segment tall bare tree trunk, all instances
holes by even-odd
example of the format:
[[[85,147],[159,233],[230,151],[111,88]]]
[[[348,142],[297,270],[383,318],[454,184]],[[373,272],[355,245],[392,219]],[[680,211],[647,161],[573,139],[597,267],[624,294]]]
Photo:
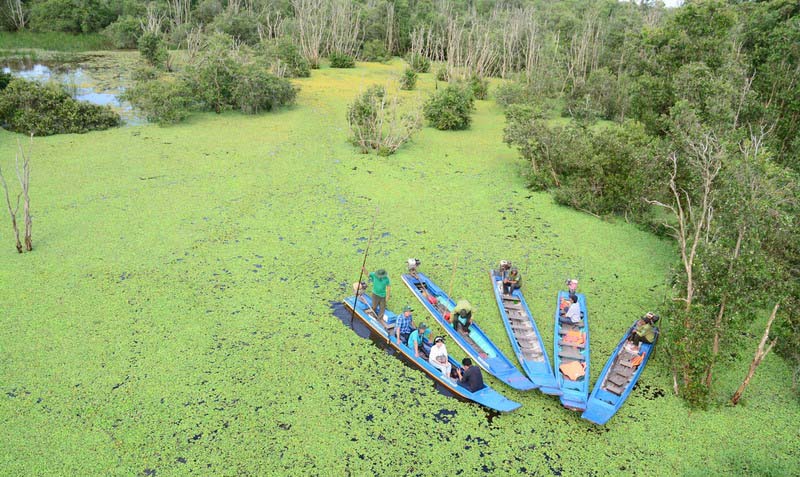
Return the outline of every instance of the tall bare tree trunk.
[[[27,20],[24,9],[22,4],[22,0],[5,0],[7,15],[11,23],[17,31],[23,30],[27,24]]]
[[[18,142],[19,152],[16,157],[16,172],[21,188],[21,193],[23,200],[23,209],[25,229],[25,237],[24,235],[25,249],[32,252],[32,222],[30,210],[30,198],[29,194],[30,172],[30,162],[29,158],[25,153],[21,143]],[[31,147],[33,142],[33,137],[31,134]],[[22,164],[20,169],[20,156],[22,159]],[[16,239],[19,243],[19,238]]]
[[[23,249],[20,237],[17,221],[17,215],[19,208],[20,199],[22,194],[21,192],[17,195],[16,202],[16,206],[13,206],[10,198],[8,186],[0,167],[0,182],[2,185],[5,195],[7,207],[12,223],[13,230],[16,241],[16,248],[18,253],[22,253]]]
[[[768,346],[766,344],[768,340],[770,329],[775,319],[780,303],[776,303],[767,324],[763,335],[750,366],[746,377],[732,397],[731,402],[732,405],[737,405],[740,399],[751,380],[756,370],[761,363],[763,359],[769,352],[775,344],[777,340],[777,337],[771,341]]]

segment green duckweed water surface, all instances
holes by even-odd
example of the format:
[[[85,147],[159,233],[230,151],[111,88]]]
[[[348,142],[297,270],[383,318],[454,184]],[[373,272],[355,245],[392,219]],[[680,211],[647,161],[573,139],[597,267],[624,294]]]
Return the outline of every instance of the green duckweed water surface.
[[[195,114],[186,123],[166,128],[151,125],[36,139],[33,148],[34,253],[16,255],[6,215],[0,222],[0,465],[2,475],[476,475],[488,470],[501,474],[559,475],[779,473],[798,468],[800,407],[787,387],[792,374],[774,354],[765,359],[739,407],[691,413],[671,392],[671,376],[658,352],[623,408],[608,425],[598,427],[561,408],[557,399],[536,392],[518,393],[487,376],[487,383],[524,406],[516,412],[489,419],[484,408],[440,395],[431,380],[357,335],[332,315],[330,303],[344,297],[357,277],[373,216],[379,209],[367,267],[388,269],[394,282],[389,307],[396,310],[415,300],[398,279],[408,256],[422,259],[422,270],[458,298],[468,298],[476,308],[475,318],[508,356],[513,356],[490,289],[488,270],[501,258],[516,261],[525,277],[524,289],[550,353],[556,291],[567,277],[578,276],[588,301],[592,334],[592,380],[633,319],[665,296],[664,276],[671,263],[671,244],[623,223],[611,223],[555,205],[548,195],[528,192],[520,175],[525,164],[502,141],[503,115],[494,102],[478,101],[473,126],[466,132],[440,132],[427,127],[390,159],[362,155],[346,142],[345,110],[351,99],[369,84],[394,82],[404,66],[398,60],[387,65],[361,64],[354,70],[323,69],[296,83],[302,88],[295,107],[261,116]],[[749,347],[719,370],[720,390],[734,391],[752,353]],[[0,165],[9,172],[18,136],[0,130]],[[436,87],[431,74],[422,74],[418,85],[425,92]],[[432,320],[417,306],[416,319]]]

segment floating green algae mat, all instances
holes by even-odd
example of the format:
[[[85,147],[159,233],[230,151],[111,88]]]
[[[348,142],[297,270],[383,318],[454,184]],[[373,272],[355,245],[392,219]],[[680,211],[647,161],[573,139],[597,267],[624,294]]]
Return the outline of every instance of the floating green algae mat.
[[[555,205],[548,195],[528,192],[520,175],[525,165],[502,142],[503,114],[493,102],[479,101],[471,130],[445,133],[427,127],[393,157],[364,156],[346,142],[345,110],[349,101],[370,83],[393,84],[404,66],[397,60],[387,65],[361,64],[354,70],[321,69],[297,83],[302,89],[295,107],[259,116],[196,114],[182,125],[126,127],[103,132],[36,139],[33,148],[34,253],[16,255],[7,217],[0,215],[0,474],[6,475],[370,475],[472,475],[490,470],[501,474],[564,475],[754,473],[777,475],[798,469],[800,406],[787,387],[792,375],[777,355],[766,358],[739,407],[691,413],[671,392],[671,377],[658,350],[626,404],[607,426],[598,427],[561,408],[557,399],[537,392],[516,392],[484,374],[489,384],[524,406],[514,413],[490,418],[482,407],[439,395],[431,380],[357,335],[332,315],[330,303],[341,300],[357,278],[376,208],[377,220],[367,268],[387,268],[393,280],[392,310],[415,301],[399,280],[407,257],[421,258],[423,271],[458,298],[468,298],[476,308],[475,318],[507,355],[513,356],[489,286],[488,270],[501,258],[516,261],[524,275],[525,293],[550,353],[556,291],[567,277],[578,276],[589,303],[593,379],[634,317],[662,300],[672,245],[624,223],[611,223]],[[745,372],[750,348],[732,360],[719,388],[733,391]],[[18,136],[0,130],[0,165],[9,172]],[[418,85],[426,92],[436,87],[432,75],[423,74]],[[417,306],[416,319],[432,320]]]

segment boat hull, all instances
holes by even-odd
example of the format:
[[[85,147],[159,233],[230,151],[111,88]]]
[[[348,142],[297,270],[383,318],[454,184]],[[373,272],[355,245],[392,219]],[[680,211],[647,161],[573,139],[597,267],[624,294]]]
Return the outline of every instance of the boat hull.
[[[516,288],[511,295],[503,295],[502,290],[502,278],[496,271],[490,270],[490,276],[499,310],[513,349],[524,371],[542,393],[559,396],[563,394],[559,387],[552,369],[549,358],[539,331],[532,314],[520,290]]]
[[[618,363],[617,359],[623,350],[628,337],[635,328],[635,321],[618,344],[602,371],[588,400],[586,408],[581,417],[596,424],[602,425],[607,423],[616,413],[628,397],[639,378],[652,353],[658,334],[653,344],[641,343],[639,353],[644,353],[641,363],[633,372],[620,394],[610,391],[613,389],[620,390],[613,382],[609,383],[609,375],[616,364],[626,374],[626,366]]]
[[[403,281],[426,309],[446,332],[481,368],[504,383],[518,390],[528,390],[535,389],[536,385],[516,368],[511,362],[488,337],[475,322],[470,327],[469,337],[462,336],[444,317],[443,310],[451,310],[455,307],[455,303],[449,296],[422,273],[418,272],[415,277],[407,273],[401,276]],[[434,297],[436,304],[432,303],[428,297]]]
[[[485,386],[483,389],[473,392],[460,385],[454,380],[444,378],[439,370],[422,358],[414,356],[414,351],[405,344],[398,342],[396,338],[379,320],[368,313],[371,301],[369,296],[360,296],[356,306],[356,296],[351,296],[344,299],[344,305],[373,332],[384,338],[389,345],[416,367],[426,373],[429,377],[455,395],[462,398],[479,404],[487,408],[500,412],[510,412],[520,408],[521,404],[507,398],[489,386]],[[386,309],[385,317],[387,324],[393,324],[396,318],[395,314]],[[460,367],[459,363],[451,357],[450,362],[453,367]]]
[[[582,313],[582,326],[574,326],[561,323],[559,306],[562,299],[567,299],[569,295],[567,291],[560,291],[557,299],[555,315],[554,350],[554,371],[559,387],[563,393],[560,397],[562,405],[566,408],[577,411],[584,411],[588,402],[590,371],[590,356],[588,316],[585,295],[577,293],[579,307]],[[562,364],[566,364],[572,361],[576,361],[585,365],[583,376],[575,380],[570,379],[560,370]],[[582,349],[566,345],[562,338],[569,328],[575,329],[583,333],[584,341]]]

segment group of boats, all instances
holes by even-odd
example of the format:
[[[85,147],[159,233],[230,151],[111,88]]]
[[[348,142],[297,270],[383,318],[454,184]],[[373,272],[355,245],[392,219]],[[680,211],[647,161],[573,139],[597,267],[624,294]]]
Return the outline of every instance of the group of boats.
[[[604,424],[610,420],[631,392],[650,356],[654,344],[642,343],[634,351],[628,339],[636,324],[626,333],[604,367],[591,394],[589,394],[589,338],[588,315],[585,296],[575,292],[581,313],[580,321],[571,321],[563,317],[562,304],[569,301],[571,292],[560,290],[557,300],[554,323],[554,354],[552,367],[537,325],[520,289],[504,290],[502,270],[490,270],[495,297],[512,347],[524,374],[497,347],[477,323],[472,322],[467,332],[454,326],[455,319],[450,316],[456,305],[453,299],[424,274],[414,268],[400,278],[435,320],[478,366],[508,386],[521,391],[537,389],[546,394],[558,396],[564,407],[582,412],[582,417],[596,424]],[[442,375],[441,371],[419,356],[405,343],[397,341],[394,331],[397,315],[388,309],[380,320],[372,308],[370,297],[362,293],[344,299],[345,306],[374,332],[416,366],[453,394],[499,412],[509,412],[521,407],[520,403],[510,400],[488,385],[477,391],[471,391],[454,380]],[[449,357],[453,369],[460,367],[460,363]]]

